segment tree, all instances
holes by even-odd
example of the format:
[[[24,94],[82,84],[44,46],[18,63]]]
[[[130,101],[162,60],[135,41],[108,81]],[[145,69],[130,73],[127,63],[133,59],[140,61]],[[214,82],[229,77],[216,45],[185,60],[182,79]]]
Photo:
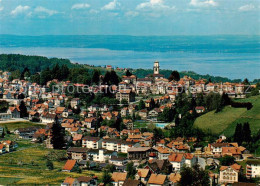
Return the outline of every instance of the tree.
[[[94,70],[93,73],[91,81],[92,81],[92,84],[94,84],[98,85],[100,81],[100,71],[96,70]]]
[[[26,105],[25,105],[24,101],[21,101],[19,108],[20,112],[20,116],[21,118],[26,117],[28,116],[27,109]]]
[[[128,77],[132,75],[132,74],[127,68],[126,75],[127,77],[128,75]]]
[[[46,161],[46,166],[49,170],[53,170],[54,168],[54,164],[53,166],[52,160],[51,162],[48,158]]]
[[[244,136],[243,138],[243,134],[242,123],[241,125],[240,123],[236,125],[236,127],[234,135],[234,141],[238,143],[240,146],[242,144],[243,140]]]
[[[105,186],[110,184],[112,181],[110,173],[109,173],[106,169],[103,173],[101,180],[104,184]]]
[[[192,185],[201,186],[208,186],[210,185],[208,172],[201,169],[199,165],[197,164],[195,164],[192,168],[184,166],[181,169],[181,173],[180,171],[181,177],[181,178],[179,182],[179,185],[184,186],[194,186]]]
[[[122,99],[121,102],[121,104],[125,106],[126,105],[128,105],[128,101],[126,99]]]
[[[129,162],[126,166],[127,176],[127,178],[135,179],[135,176],[137,172],[136,168],[134,167],[134,163],[133,162]]]
[[[111,73],[110,81],[112,85],[118,85],[118,84],[120,81],[118,76],[114,70],[112,70]]]
[[[168,79],[170,80],[168,81],[176,80],[174,81],[179,81],[180,80],[180,76],[179,72],[175,70],[176,71],[172,71],[172,72]]]
[[[153,98],[151,98],[151,103],[150,101],[151,109],[155,108],[155,102]]]
[[[145,108],[145,102],[142,100],[140,100],[138,106],[138,110],[146,109]]]
[[[111,85],[110,84],[111,75],[110,71],[107,71],[103,79],[103,84]]]
[[[246,85],[249,85],[250,84],[248,79],[246,77],[242,83]]]
[[[53,148],[56,149],[62,149],[65,145],[65,140],[64,138],[65,134],[64,130],[61,126],[61,123],[60,125],[57,115],[55,118],[55,122],[53,123],[52,130],[52,134],[51,143],[53,144]]]
[[[163,111],[158,117],[159,120],[162,121],[167,122],[171,122],[174,118],[175,114],[174,110],[167,107],[163,110]]]
[[[248,143],[252,141],[251,132],[250,126],[248,122],[247,122],[243,124],[243,139],[245,140],[242,140]]]
[[[221,158],[220,159],[220,164],[224,166],[229,166],[235,163],[235,158],[232,156],[226,156],[228,155],[225,156]]]

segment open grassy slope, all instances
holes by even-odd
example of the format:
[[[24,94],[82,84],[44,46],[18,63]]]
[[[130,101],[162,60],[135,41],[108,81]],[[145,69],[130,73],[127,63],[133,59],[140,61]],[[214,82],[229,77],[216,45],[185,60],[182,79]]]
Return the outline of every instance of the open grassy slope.
[[[72,173],[60,172],[66,161],[53,161],[54,166],[54,170],[46,170],[46,158],[45,156],[48,152],[56,150],[47,149],[40,144],[33,144],[28,141],[28,142],[23,141],[23,143],[28,143],[27,147],[18,148],[15,152],[5,154],[0,156],[0,184],[9,184],[14,185],[12,184],[29,185],[44,185],[48,184],[55,185],[59,185],[63,182],[66,177],[70,176],[74,177],[85,176],[90,176],[94,174],[100,177],[102,173],[88,170],[83,170],[81,174],[73,172]],[[19,164],[20,161],[23,164]]]
[[[0,123],[1,128],[2,127],[6,126],[8,129],[8,130],[12,131],[19,128],[23,128],[35,126],[41,127],[45,127],[45,125],[36,123],[28,122],[22,122],[18,121],[20,122],[14,122]]]
[[[246,99],[240,100],[237,101],[242,102],[250,102],[253,104],[253,108],[251,110],[247,110],[244,108],[233,108],[229,106],[225,107],[221,112],[217,113],[214,112],[216,111],[212,111],[203,115],[196,119],[195,123],[195,127],[196,126],[206,131],[209,130],[213,133],[215,134],[219,134],[223,133],[228,136],[229,136],[233,135],[237,123],[240,123],[249,122],[251,129],[251,130],[253,134],[257,132],[260,127],[260,96],[255,96]]]

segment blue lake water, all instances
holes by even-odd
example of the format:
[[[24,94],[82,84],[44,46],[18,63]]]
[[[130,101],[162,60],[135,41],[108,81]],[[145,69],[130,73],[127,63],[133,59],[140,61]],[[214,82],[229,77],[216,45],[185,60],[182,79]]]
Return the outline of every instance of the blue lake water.
[[[30,55],[40,55],[50,57],[68,58],[73,62],[96,65],[111,65],[120,67],[139,68],[152,68],[153,62],[156,60],[160,61],[160,65],[162,69],[169,69],[181,71],[193,71],[202,74],[207,74],[226,77],[233,79],[242,79],[247,77],[251,80],[260,78],[260,36],[178,36],[164,37],[152,36],[148,37],[118,36],[26,36],[20,36],[0,35],[0,53],[16,53]]]

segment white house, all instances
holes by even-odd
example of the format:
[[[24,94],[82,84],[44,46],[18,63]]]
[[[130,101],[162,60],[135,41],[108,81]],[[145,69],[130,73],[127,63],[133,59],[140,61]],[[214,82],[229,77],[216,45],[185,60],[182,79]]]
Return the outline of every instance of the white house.
[[[102,141],[104,140],[98,137],[85,136],[84,138],[83,136],[82,143],[82,147],[85,147],[91,149],[98,149],[102,147]]]

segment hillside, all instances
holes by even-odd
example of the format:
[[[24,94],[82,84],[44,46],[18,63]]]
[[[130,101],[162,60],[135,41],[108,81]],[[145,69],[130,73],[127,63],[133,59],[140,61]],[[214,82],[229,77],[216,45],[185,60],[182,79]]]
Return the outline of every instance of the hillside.
[[[237,123],[240,123],[249,122],[251,129],[252,133],[255,134],[260,128],[260,96],[255,96],[243,100],[239,100],[239,102],[250,102],[253,104],[253,108],[251,110],[247,110],[244,108],[233,108],[230,106],[226,106],[221,112],[217,113],[214,111],[209,112],[197,118],[194,125],[206,131],[210,131],[215,134],[219,134],[223,133],[228,136],[229,136],[233,135]]]

